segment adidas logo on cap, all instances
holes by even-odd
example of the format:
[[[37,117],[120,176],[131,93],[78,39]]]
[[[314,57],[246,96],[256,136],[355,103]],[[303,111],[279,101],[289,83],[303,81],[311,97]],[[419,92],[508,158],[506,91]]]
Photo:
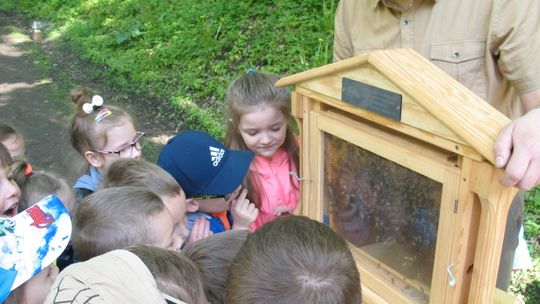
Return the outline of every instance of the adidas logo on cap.
[[[209,145],[210,154],[212,163],[214,167],[217,167],[219,164],[221,160],[224,155],[225,151],[226,150],[218,148],[210,146]]]

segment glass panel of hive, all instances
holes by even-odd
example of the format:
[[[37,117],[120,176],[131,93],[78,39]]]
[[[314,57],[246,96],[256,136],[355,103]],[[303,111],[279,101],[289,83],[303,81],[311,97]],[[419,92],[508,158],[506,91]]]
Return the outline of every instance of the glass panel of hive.
[[[409,169],[388,160],[332,135],[324,133],[324,179],[323,220],[333,228],[343,237],[367,254],[375,258],[384,267],[398,273],[409,282],[417,282],[428,288],[422,292],[428,292],[431,282],[435,253],[442,188],[442,184]]]

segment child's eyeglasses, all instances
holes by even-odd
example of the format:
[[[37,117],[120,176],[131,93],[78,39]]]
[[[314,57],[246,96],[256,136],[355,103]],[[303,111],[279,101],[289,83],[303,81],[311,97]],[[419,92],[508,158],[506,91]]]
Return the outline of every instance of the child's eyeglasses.
[[[137,131],[135,137],[132,141],[132,142],[123,147],[116,151],[98,150],[94,151],[99,153],[106,154],[111,154],[116,155],[122,158],[127,157],[131,157],[133,154],[133,149],[136,149],[140,151],[142,149],[142,145],[140,141],[140,139],[146,134],[143,132]]]

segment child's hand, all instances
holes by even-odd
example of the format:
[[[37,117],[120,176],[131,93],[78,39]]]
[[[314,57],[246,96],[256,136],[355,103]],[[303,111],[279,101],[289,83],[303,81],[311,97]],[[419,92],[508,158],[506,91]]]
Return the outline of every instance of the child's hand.
[[[213,235],[213,233],[210,229],[210,223],[205,217],[201,216],[195,220],[192,226],[192,229],[189,238],[187,242],[189,244],[191,244],[197,241],[205,238],[211,235]]]
[[[254,222],[258,215],[259,210],[255,206],[252,202],[251,204],[247,198],[246,200],[247,193],[247,189],[243,189],[238,197],[232,202],[231,207],[231,212],[233,219],[233,230],[248,229],[250,225]]]
[[[288,214],[292,213],[293,210],[289,207],[285,205],[281,205],[277,206],[274,212],[274,215],[279,216],[283,215],[284,214]]]

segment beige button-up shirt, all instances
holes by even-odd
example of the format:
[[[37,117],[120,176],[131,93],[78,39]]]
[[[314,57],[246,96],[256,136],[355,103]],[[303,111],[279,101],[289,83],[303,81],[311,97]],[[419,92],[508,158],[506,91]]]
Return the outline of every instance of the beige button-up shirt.
[[[540,89],[540,0],[424,0],[412,8],[402,8],[399,3],[406,6],[407,1],[376,0],[341,0],[337,8],[334,38],[334,62],[373,50],[388,48],[411,48],[428,58],[435,64],[513,120],[526,112],[518,96]]]

